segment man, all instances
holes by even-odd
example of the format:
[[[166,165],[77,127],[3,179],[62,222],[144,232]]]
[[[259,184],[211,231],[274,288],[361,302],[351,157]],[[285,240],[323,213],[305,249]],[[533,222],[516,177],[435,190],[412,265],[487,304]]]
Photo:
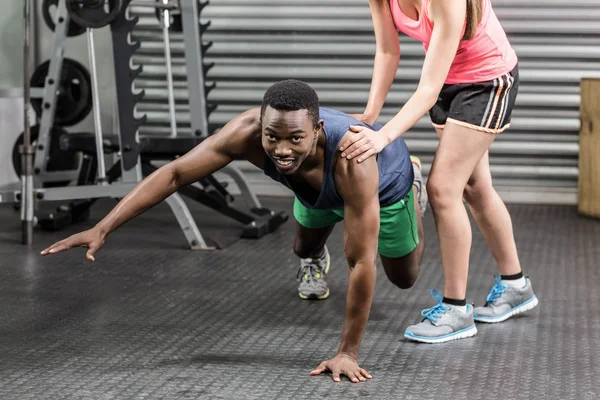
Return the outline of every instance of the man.
[[[321,363],[311,374],[316,375],[328,370],[332,372],[334,381],[339,382],[342,373],[355,383],[372,377],[357,364],[357,353],[369,315],[375,285],[376,257],[378,250],[388,279],[402,289],[412,286],[417,277],[423,250],[421,214],[415,211],[416,196],[412,189],[414,174],[408,150],[402,138],[362,164],[339,157],[338,145],[344,136],[353,134],[349,129],[352,124],[361,124],[356,119],[340,112],[319,107],[317,94],[306,83],[288,80],[274,84],[265,93],[261,109],[250,110],[234,118],[217,133],[209,137],[187,154],[160,168],[141,182],[95,227],[58,242],[42,252],[44,256],[77,247],[87,247],[87,259],[93,262],[95,254],[103,244],[107,235],[129,220],[164,200],[182,186],[196,181],[219,170],[235,159],[245,159],[262,169],[269,176],[290,188],[295,194],[294,214],[298,222],[294,250],[301,259],[302,282],[300,288],[301,297],[327,297],[329,291],[323,278],[329,265],[329,257],[325,243],[335,223],[344,220],[345,249],[349,267],[349,278],[346,302],[346,316],[338,354],[332,359]]]

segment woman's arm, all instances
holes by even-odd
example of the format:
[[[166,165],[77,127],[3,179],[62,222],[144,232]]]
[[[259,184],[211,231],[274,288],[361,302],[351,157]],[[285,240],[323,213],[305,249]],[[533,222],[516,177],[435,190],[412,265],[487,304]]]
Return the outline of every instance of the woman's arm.
[[[367,123],[371,125],[377,120],[393,81],[398,67],[400,56],[400,46],[398,38],[398,32],[394,24],[388,0],[369,0],[376,41],[376,49],[372,79],[368,101],[363,116],[363,122]]]
[[[430,16],[434,26],[428,50],[426,55],[418,88],[397,115],[382,128],[381,133],[385,134],[390,142],[399,137],[418,122],[418,121],[435,103],[446,79],[460,42],[466,14],[466,2],[450,2],[443,0],[431,0]]]
[[[456,54],[461,38],[466,16],[466,2],[449,2],[445,0],[431,0],[430,16],[434,26],[428,50],[426,55],[418,88],[397,114],[379,132],[374,132],[367,128],[359,127],[353,128],[357,135],[351,136],[340,145],[344,157],[353,158],[360,155],[359,162],[380,151],[388,144],[400,136],[417,123],[428,110],[435,104]]]

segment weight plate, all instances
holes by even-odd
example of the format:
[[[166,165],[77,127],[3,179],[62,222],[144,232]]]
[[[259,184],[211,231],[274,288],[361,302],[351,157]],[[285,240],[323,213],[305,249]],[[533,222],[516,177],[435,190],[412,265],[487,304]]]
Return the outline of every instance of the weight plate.
[[[42,16],[46,24],[50,30],[55,31],[55,19],[59,0],[43,0],[42,5]],[[67,35],[70,37],[78,36],[86,32],[86,28],[82,27],[75,23],[76,22],[71,21],[68,30]],[[51,8],[55,8],[53,12],[51,12]]]
[[[62,126],[71,126],[80,122],[89,114],[93,107],[92,100],[92,91],[90,74],[86,68],[78,62],[72,59],[64,58],[62,64],[62,70],[60,76],[60,81],[55,86],[57,90],[56,108],[54,119],[54,124]],[[44,88],[49,68],[49,60],[39,66],[34,72],[30,80],[31,87]],[[39,118],[41,118],[43,105],[42,106],[43,99],[39,98],[32,99],[31,103]]]
[[[48,161],[46,167],[46,171],[50,172],[57,171],[72,171],[78,169],[80,162],[80,157],[77,153],[71,152],[63,152],[60,148],[60,137],[68,132],[59,126],[54,126],[51,131],[50,136],[50,147],[48,153]],[[21,177],[21,169],[22,165],[20,148],[24,142],[24,133],[21,133],[15,142],[12,152],[12,161],[14,170],[17,176]],[[31,127],[30,129],[32,146],[37,146],[37,140],[39,136],[39,124]],[[65,186],[69,184],[69,181],[59,182],[44,183],[44,187],[57,186]],[[42,182],[43,180],[43,172],[42,174]],[[76,173],[73,178],[76,178]]]
[[[123,2],[122,0],[66,0],[67,9],[72,20],[83,27],[90,28],[100,28],[108,25],[115,20],[122,10]]]

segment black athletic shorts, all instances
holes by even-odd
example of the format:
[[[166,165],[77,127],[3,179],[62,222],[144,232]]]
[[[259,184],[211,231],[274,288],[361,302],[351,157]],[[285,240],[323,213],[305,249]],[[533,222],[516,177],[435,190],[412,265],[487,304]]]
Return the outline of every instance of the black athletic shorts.
[[[489,133],[500,133],[510,126],[511,116],[512,111],[518,91],[519,77],[517,64],[512,71],[498,78],[488,81],[478,83],[456,84],[444,84],[436,103],[429,113],[434,127],[439,128],[444,128],[446,121],[477,130]]]

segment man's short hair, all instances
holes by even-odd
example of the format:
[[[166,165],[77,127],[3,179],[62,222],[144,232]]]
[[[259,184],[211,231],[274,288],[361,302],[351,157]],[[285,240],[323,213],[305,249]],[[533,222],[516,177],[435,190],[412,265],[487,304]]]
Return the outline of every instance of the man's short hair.
[[[307,84],[298,80],[289,79],[278,82],[274,84],[265,92],[261,109],[261,122],[267,106],[280,111],[294,111],[306,109],[309,117],[312,121],[314,127],[318,126],[319,118],[319,102],[317,93]]]

